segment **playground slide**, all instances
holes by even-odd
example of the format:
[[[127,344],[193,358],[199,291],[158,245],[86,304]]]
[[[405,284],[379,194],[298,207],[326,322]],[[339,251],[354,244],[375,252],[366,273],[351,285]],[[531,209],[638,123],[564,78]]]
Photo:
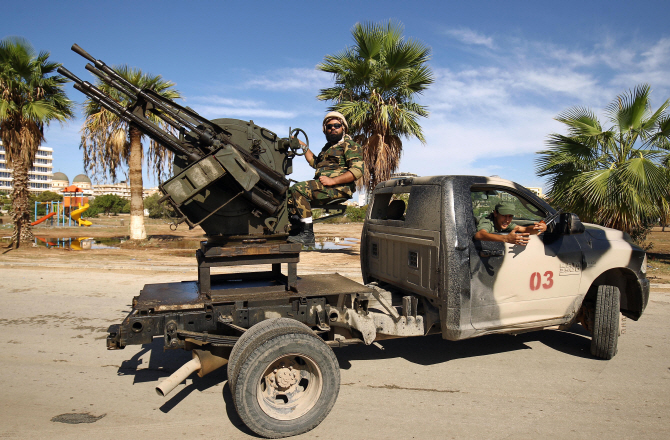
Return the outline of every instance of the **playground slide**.
[[[51,212],[43,217],[31,223],[31,226],[33,226],[41,223],[50,218],[56,214],[56,212]]]
[[[87,203],[83,206],[81,206],[77,209],[71,212],[70,215],[73,220],[77,221],[80,226],[91,226],[92,222],[85,220],[84,220],[80,218],[82,213],[89,209],[89,204]]]

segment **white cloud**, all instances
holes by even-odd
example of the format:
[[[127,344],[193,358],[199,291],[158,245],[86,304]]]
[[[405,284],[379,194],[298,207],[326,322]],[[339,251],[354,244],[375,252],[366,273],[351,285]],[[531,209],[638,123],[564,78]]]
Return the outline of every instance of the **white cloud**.
[[[287,119],[294,118],[297,113],[289,110],[282,110],[271,108],[265,102],[253,100],[245,100],[215,96],[199,96],[191,99],[190,104],[198,113],[207,118],[218,118],[222,117],[231,118],[258,118],[260,117],[278,119]]]
[[[590,95],[592,90],[597,86],[597,80],[591,75],[568,70],[569,69],[552,68],[548,69],[523,71],[518,72],[518,84],[529,89],[541,94],[550,94],[556,92],[565,94],[571,96],[584,98],[585,94]]]
[[[218,96],[194,96],[189,99],[190,101],[220,105],[228,106],[251,107],[259,107],[265,104],[259,101],[242,99],[229,98]]]
[[[510,38],[497,40],[495,45],[475,31],[466,32],[448,31],[452,35],[469,46],[462,48],[470,53],[470,44],[481,44],[495,50],[476,52],[480,59],[460,68],[434,66],[435,82],[420,102],[429,107],[430,117],[421,121],[427,143],[424,147],[418,141],[406,141],[401,162],[402,171],[418,173],[422,175],[457,174],[500,175],[523,182],[537,184],[542,180],[534,174],[535,152],[545,148],[548,133],[566,131],[553,117],[572,106],[588,106],[598,113],[618,94],[643,82],[651,83],[654,90],[651,98],[659,103],[666,99],[670,88],[670,39],[663,38],[650,45],[623,45],[608,37],[589,48],[575,48],[549,43]]]
[[[468,28],[460,28],[456,29],[451,29],[446,31],[447,34],[466,44],[471,45],[481,45],[493,49],[493,38],[485,36],[479,33]]]
[[[296,113],[288,111],[268,109],[264,108],[250,107],[226,106],[217,106],[205,105],[203,106],[197,106],[196,111],[200,114],[208,118],[218,118],[223,116],[224,114],[226,118],[258,118],[260,117],[282,119],[289,119],[295,117]]]
[[[670,38],[664,38],[660,40],[648,50],[642,54],[644,67],[647,69],[667,68],[670,63]]]
[[[670,93],[670,38],[662,38],[645,51],[640,54],[636,53],[634,58],[636,62],[632,63],[624,68],[618,69],[611,82],[619,88],[618,93],[631,89],[642,83],[647,83],[651,85],[653,90],[651,98],[655,102],[661,102],[665,101]]]
[[[331,86],[333,83],[331,74],[313,69],[301,68],[287,68],[281,69],[274,72],[252,78],[245,83],[245,86],[251,88],[259,88],[271,90],[304,90],[316,93],[320,89]]]

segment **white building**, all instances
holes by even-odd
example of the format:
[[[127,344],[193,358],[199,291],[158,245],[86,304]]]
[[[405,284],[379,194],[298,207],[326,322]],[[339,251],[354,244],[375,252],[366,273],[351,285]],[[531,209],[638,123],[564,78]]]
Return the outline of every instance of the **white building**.
[[[116,195],[123,198],[130,199],[131,196],[130,187],[127,181],[122,181],[118,183],[109,183],[93,185],[93,195],[94,197],[111,194],[112,195]],[[156,186],[155,188],[143,188],[143,197],[146,198],[160,191]]]
[[[74,185],[81,189],[84,196],[89,197],[95,197],[93,186],[89,177],[84,174],[80,174],[75,176],[72,181],[72,185]]]
[[[29,171],[29,190],[34,193],[40,193],[46,191],[51,190],[51,183],[53,175],[53,149],[48,147],[40,146],[37,151],[35,160],[32,167]],[[13,189],[13,171],[7,165],[4,148],[0,141],[0,191],[10,193]]]
[[[59,171],[53,174],[52,179],[52,187],[51,191],[58,193],[61,193],[63,188],[65,188],[70,185],[68,176],[63,173]]]

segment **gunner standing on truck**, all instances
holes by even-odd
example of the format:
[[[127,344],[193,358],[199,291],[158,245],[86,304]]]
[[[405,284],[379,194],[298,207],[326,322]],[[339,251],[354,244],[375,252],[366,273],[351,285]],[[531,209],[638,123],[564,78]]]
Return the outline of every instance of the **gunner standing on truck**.
[[[312,221],[311,202],[317,200],[322,204],[340,198],[351,198],[356,187],[355,181],[363,176],[364,166],[361,146],[355,142],[347,133],[348,125],[344,116],[338,112],[329,112],[323,120],[323,131],[328,142],[316,157],[309,149],[306,153],[305,157],[310,166],[316,169],[314,180],[296,183],[290,188],[289,209],[293,227],[291,232],[300,232],[289,237],[287,241],[309,245],[314,244],[315,240]]]
[[[515,211],[513,203],[509,202],[501,202],[496,205],[493,212],[489,215],[477,221],[477,232],[474,236],[474,240],[505,242],[512,244],[526,246],[528,243],[530,235],[536,235],[545,232],[547,227],[544,221],[536,222],[532,225],[526,226],[520,226],[513,222]],[[504,236],[498,233],[509,233]]]

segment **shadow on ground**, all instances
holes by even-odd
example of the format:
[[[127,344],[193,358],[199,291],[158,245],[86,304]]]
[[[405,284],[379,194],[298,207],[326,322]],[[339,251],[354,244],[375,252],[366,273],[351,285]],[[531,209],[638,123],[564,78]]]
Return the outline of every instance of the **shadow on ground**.
[[[590,351],[590,335],[581,325],[575,324],[568,331],[548,330],[531,332],[518,335],[489,335],[476,338],[458,341],[443,340],[440,334],[423,337],[418,337],[380,341],[385,350],[363,345],[353,345],[341,348],[335,350],[342,369],[350,369],[352,360],[367,360],[401,358],[419,365],[432,365],[447,362],[452,360],[482,356],[519,350],[532,349],[527,343],[533,341],[538,341],[555,350],[578,357],[591,358]]]
[[[372,346],[355,345],[334,349],[341,369],[351,369],[351,360],[381,360],[395,358],[402,358],[419,365],[432,365],[459,359],[530,349],[527,342],[538,341],[553,349],[573,356],[589,358],[590,336],[580,325],[575,324],[568,331],[541,331],[525,333],[517,336],[509,335],[490,335],[462,341],[445,341],[438,335],[381,341],[384,351]],[[116,374],[134,376],[134,383],[153,382],[157,384],[191,359],[190,353],[180,350],[163,351],[163,338],[155,338],[152,343],[143,345],[137,353],[122,363]],[[183,401],[195,390],[201,392],[225,382],[222,391],[227,416],[235,427],[242,432],[252,436],[257,436],[246,427],[237,414],[227,379],[227,368],[223,367],[201,378],[195,374],[191,375],[192,382],[185,387],[181,386],[159,409],[164,413],[168,413]],[[150,359],[145,363],[147,353]]]

